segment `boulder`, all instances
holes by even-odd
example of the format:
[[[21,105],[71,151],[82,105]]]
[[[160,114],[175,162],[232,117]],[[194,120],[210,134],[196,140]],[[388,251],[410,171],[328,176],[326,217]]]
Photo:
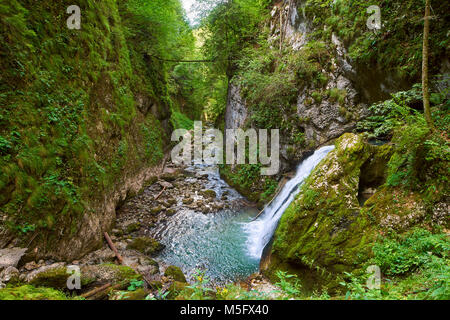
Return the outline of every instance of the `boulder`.
[[[144,237],[138,237],[140,238],[135,238],[129,245],[128,243],[127,249],[130,249],[135,250],[150,256],[155,254],[161,251],[165,247],[161,243],[156,240],[152,238]]]
[[[19,270],[14,267],[10,266],[8,267],[7,267],[1,272],[0,273],[0,283],[15,283],[19,282]]]
[[[202,193],[201,194],[206,198],[213,199],[217,197],[217,195],[215,191],[213,190],[204,190],[200,192]]]
[[[368,181],[366,187],[371,187],[370,183],[383,183],[383,164],[373,159],[385,158],[384,167],[389,158],[389,146],[376,147],[368,144],[361,135],[345,134],[335,142],[336,148],[327,155],[304,182],[299,193],[284,213],[274,235],[272,247],[262,260],[260,269],[274,281],[276,270],[282,269],[298,275],[305,289],[317,289],[326,282],[330,289],[337,284],[338,278],[342,273],[352,271],[368,259],[371,246],[377,235],[377,218],[367,213],[366,206],[362,207],[358,199],[361,181]],[[372,168],[377,168],[378,172],[371,172]],[[371,203],[374,196],[366,202]],[[380,179],[374,177],[378,175]]]
[[[185,277],[182,271],[179,267],[175,266],[169,266],[165,271],[164,276],[169,277],[170,277],[174,280],[182,283],[186,283],[187,282]]]
[[[11,266],[16,268],[20,260],[27,250],[27,248],[8,248],[6,249],[0,249],[0,268],[10,267]]]

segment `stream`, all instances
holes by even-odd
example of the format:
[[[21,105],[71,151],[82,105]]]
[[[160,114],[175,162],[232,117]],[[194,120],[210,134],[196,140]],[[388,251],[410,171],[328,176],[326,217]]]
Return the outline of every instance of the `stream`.
[[[170,190],[170,196],[177,199],[176,213],[168,218],[163,219],[153,227],[147,230],[147,235],[156,239],[166,246],[155,258],[163,265],[175,265],[181,268],[188,278],[192,279],[197,270],[202,270],[213,283],[220,284],[242,280],[258,271],[261,257],[264,248],[270,240],[282,215],[299,191],[299,186],[315,167],[334,147],[327,146],[319,149],[299,165],[294,176],[282,188],[275,198],[255,220],[259,212],[256,208],[246,205],[245,199],[235,190],[220,178],[218,166],[212,165],[194,165],[184,168],[185,177],[181,184]],[[207,189],[215,191],[217,199],[225,199],[226,206],[212,213],[205,214],[196,204],[204,202],[200,189]],[[193,205],[184,205],[183,200],[188,196],[192,199]],[[185,188],[190,185],[190,189]]]

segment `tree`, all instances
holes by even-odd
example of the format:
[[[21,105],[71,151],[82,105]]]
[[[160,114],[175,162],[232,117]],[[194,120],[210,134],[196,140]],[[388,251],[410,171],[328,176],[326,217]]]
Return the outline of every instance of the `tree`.
[[[430,13],[430,0],[426,0],[425,9],[424,25],[423,44],[423,50],[422,73],[422,82],[423,98],[424,112],[427,123],[430,128],[434,130],[434,126],[431,114],[430,107],[430,103],[428,83],[428,69],[429,49],[429,45]]]

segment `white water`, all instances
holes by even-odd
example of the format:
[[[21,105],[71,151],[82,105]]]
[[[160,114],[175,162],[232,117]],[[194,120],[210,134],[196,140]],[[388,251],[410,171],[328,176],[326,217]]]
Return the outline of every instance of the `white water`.
[[[297,169],[295,177],[288,181],[283,187],[281,191],[271,204],[265,208],[261,216],[256,220],[244,225],[244,229],[248,235],[247,245],[249,255],[260,260],[264,248],[270,240],[278,224],[279,220],[289,205],[298,193],[300,188],[299,187],[312,171],[329,152],[334,149],[334,146],[325,146],[315,151],[315,153],[302,162]]]

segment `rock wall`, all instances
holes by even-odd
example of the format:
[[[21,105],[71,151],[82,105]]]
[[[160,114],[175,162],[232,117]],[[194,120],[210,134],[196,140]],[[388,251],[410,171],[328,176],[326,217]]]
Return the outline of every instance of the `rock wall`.
[[[68,30],[66,23],[67,3],[41,0],[38,4],[14,0],[2,13],[0,25],[0,51],[5,54],[0,61],[2,80],[0,100],[0,139],[8,144],[0,152],[0,248],[15,246],[28,248],[27,259],[48,258],[71,261],[102,245],[104,231],[110,230],[114,223],[116,206],[129,194],[136,193],[148,179],[157,174],[171,127],[169,120],[171,113],[167,100],[167,74],[161,62],[146,55],[141,48],[142,43],[125,31],[133,15],[123,3],[108,0],[100,3],[88,0],[77,3],[85,14],[81,30]],[[19,65],[22,70],[20,74],[16,71]]]

